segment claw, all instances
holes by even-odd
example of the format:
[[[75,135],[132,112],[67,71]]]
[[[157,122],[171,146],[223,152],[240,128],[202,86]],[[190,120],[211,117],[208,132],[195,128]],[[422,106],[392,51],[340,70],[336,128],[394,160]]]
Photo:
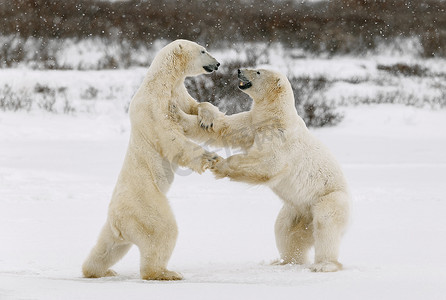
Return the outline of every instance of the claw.
[[[210,127],[213,128],[213,123],[212,124],[211,122]]]

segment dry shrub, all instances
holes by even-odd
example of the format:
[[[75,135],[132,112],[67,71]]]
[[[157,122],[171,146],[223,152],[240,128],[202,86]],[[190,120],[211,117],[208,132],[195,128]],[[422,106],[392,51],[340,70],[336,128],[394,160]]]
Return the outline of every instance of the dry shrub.
[[[0,109],[4,111],[16,111],[23,110],[30,111],[32,104],[32,100],[28,92],[24,90],[20,90],[19,92],[14,91],[12,87],[6,84],[0,90]]]
[[[179,38],[185,38],[218,47],[231,45],[236,42],[259,42],[266,43],[279,42],[290,47],[300,47],[313,52],[328,52],[332,54],[358,52],[374,49],[380,41],[388,41],[400,37],[420,37],[425,56],[445,56],[446,42],[446,1],[436,0],[338,0],[307,2],[286,0],[282,1],[266,0],[261,1],[247,0],[213,0],[193,1],[171,0],[148,0],[112,1],[90,0],[64,1],[52,0],[17,0],[0,2],[0,25],[3,35],[15,35],[23,38],[36,37],[47,39],[56,39],[96,37],[122,42],[122,48],[141,43],[147,45],[159,39],[172,40]],[[116,63],[112,61],[104,61],[104,65],[112,68]]]
[[[379,70],[386,71],[394,75],[411,76],[424,76],[426,75],[428,70],[425,68],[417,64],[413,65],[409,65],[402,63],[396,63],[398,64],[388,65],[378,65],[377,68]]]
[[[317,127],[332,126],[337,124],[344,118],[340,113],[336,111],[334,104],[325,102],[324,93],[330,86],[332,84],[324,77],[318,77],[314,78],[306,77],[297,77],[295,78],[290,78],[290,82],[292,86],[295,99],[295,105],[298,113],[304,120],[308,127]]]

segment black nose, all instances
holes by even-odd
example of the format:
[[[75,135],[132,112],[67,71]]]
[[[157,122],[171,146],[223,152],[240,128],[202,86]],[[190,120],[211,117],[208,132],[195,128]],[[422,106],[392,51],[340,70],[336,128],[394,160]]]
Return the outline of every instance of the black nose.
[[[238,74],[242,73],[241,72],[240,68],[239,70],[238,68]]]
[[[220,63],[217,63],[217,67],[221,66],[220,65]]]

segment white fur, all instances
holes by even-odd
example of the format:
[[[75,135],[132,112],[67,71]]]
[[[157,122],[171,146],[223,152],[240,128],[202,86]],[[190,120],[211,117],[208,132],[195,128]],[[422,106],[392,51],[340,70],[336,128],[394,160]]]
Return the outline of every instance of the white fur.
[[[232,156],[217,163],[213,171],[218,178],[228,177],[234,180],[255,184],[266,184],[283,200],[284,205],[277,218],[275,227],[276,241],[281,257],[281,263],[307,264],[308,260],[308,253],[311,247],[315,247],[315,260],[310,270],[327,272],[340,270],[342,266],[338,261],[340,241],[349,219],[349,196],[346,182],[340,167],[332,155],[309,131],[295,109],[292,88],[286,77],[279,73],[267,70],[245,70],[241,73],[251,82],[253,86],[243,91],[253,98],[254,102],[251,111],[229,116],[225,116],[212,106],[200,106],[199,115],[204,114],[213,116],[212,129],[203,130],[197,126],[197,117],[185,114],[180,110],[174,111],[187,136],[195,139],[211,141],[214,145],[240,147],[247,153]]]
[[[133,244],[139,247],[141,258],[140,272],[143,279],[160,280],[176,280],[182,278],[180,274],[166,269],[167,264],[175,245],[177,234],[177,225],[167,199],[166,194],[173,180],[176,165],[188,167],[197,172],[201,173],[217,159],[216,155],[208,152],[185,137],[181,128],[169,115],[169,105],[175,105],[189,113],[198,113],[198,103],[187,93],[184,83],[185,77],[198,75],[206,72],[202,67],[209,65],[217,66],[217,61],[206,52],[204,48],[192,42],[184,40],[178,40],[169,44],[159,52],[152,63],[144,80],[131,102],[129,113],[131,124],[131,134],[127,152],[109,207],[108,217],[96,244],[83,266],[84,277],[99,277],[115,275],[109,268],[124,256]]]

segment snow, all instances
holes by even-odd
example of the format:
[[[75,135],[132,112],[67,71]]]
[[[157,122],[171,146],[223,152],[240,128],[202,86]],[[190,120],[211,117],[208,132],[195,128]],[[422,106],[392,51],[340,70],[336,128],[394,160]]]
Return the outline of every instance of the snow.
[[[124,114],[81,115],[75,116],[44,113],[0,113],[0,299],[247,299],[296,298],[307,299],[327,297],[337,299],[445,299],[446,242],[445,194],[446,150],[446,112],[395,105],[361,106],[343,108],[346,119],[337,127],[312,130],[333,152],[344,168],[353,196],[352,223],[343,241],[340,260],[346,268],[341,272],[325,274],[313,273],[303,266],[271,266],[270,262],[278,258],[273,229],[275,218],[281,206],[280,200],[267,188],[222,180],[214,180],[209,171],[203,175],[192,174],[187,170],[180,170],[168,195],[177,219],[180,234],[168,268],[183,273],[185,280],[178,282],[146,282],[139,279],[139,254],[136,247],[113,268],[120,274],[116,278],[83,279],[80,266],[93,245],[106,216],[108,202],[123,159],[129,134],[129,122]]]

